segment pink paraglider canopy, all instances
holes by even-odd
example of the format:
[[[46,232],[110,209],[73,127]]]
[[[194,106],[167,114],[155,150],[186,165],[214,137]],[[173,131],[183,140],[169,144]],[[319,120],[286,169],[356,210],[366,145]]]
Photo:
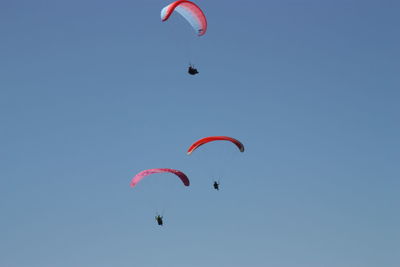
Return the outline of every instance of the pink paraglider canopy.
[[[181,15],[189,22],[196,32],[199,37],[205,34],[207,29],[207,21],[205,16],[203,12],[195,3],[189,1],[183,0],[179,0],[181,1],[176,1],[163,8],[161,12],[161,17],[162,21],[166,21],[171,15],[175,10]]]
[[[157,168],[155,169],[150,169],[142,171],[136,175],[135,176],[132,180],[130,184],[131,187],[134,187],[140,181],[145,177],[152,174],[157,173],[162,173],[167,172],[172,173],[179,177],[185,186],[189,186],[190,184],[188,177],[182,172],[178,170],[171,169],[165,168]]]
[[[191,145],[187,152],[188,155],[190,155],[194,150],[203,145],[209,142],[218,141],[229,141],[236,145],[239,148],[240,152],[244,152],[244,148],[243,144],[239,141],[233,138],[225,136],[213,136],[209,137],[206,137],[196,141],[196,142]]]

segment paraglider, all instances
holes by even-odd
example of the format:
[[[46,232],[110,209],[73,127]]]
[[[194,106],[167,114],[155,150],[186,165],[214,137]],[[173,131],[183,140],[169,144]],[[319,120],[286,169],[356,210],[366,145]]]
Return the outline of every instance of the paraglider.
[[[184,185],[187,186],[191,185],[190,184],[190,182],[187,176],[182,172],[178,170],[171,169],[165,168],[157,168],[155,169],[150,169],[142,171],[136,175],[135,176],[130,183],[131,187],[135,187],[139,181],[140,181],[145,177],[152,174],[159,173],[163,173],[167,172],[172,173],[179,177]]]
[[[244,145],[238,140],[231,137],[225,136],[210,136],[208,137],[202,138],[193,143],[189,148],[187,152],[187,155],[191,155],[197,148],[205,144],[216,141],[228,141],[232,143],[238,148],[240,152],[244,152]],[[220,185],[219,181],[214,181],[213,186],[215,190],[219,191],[219,185]]]
[[[182,182],[185,186],[189,186],[190,182],[187,176],[182,172],[178,170],[171,169],[165,168],[158,168],[156,169],[150,169],[139,172],[138,174],[134,176],[130,183],[131,187],[135,187],[142,179],[152,174],[159,173],[170,173],[174,174],[179,177]],[[156,221],[157,221],[158,225],[162,226],[163,224],[163,216],[157,214],[155,217]]]
[[[163,226],[163,216],[157,215],[156,214],[155,218],[158,224],[158,225]]]
[[[181,1],[176,1],[168,5],[161,10],[161,19],[163,22],[168,20],[171,15],[176,11],[178,13],[191,25],[195,32],[197,36],[202,36],[206,33],[207,29],[207,21],[206,17],[201,9],[194,3],[189,1],[183,0],[179,0]],[[195,75],[199,73],[197,69],[190,65],[187,72],[191,75]]]
[[[216,181],[215,180],[213,185],[214,189],[219,191],[219,183]]]
[[[199,140],[198,140],[191,145],[188,150],[187,153],[189,155],[195,150],[199,147],[207,143],[215,141],[229,141],[236,145],[240,151],[240,152],[244,152],[244,147],[242,143],[236,139],[232,138],[233,137],[221,136],[212,136],[210,137],[206,137]]]

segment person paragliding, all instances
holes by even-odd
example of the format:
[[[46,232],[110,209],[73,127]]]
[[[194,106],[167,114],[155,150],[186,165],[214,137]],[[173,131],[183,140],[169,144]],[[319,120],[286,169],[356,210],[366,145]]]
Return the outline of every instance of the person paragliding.
[[[158,225],[163,226],[163,216],[159,215],[156,215],[155,218],[158,224]]]
[[[207,19],[204,13],[201,8],[194,3],[190,1],[184,0],[179,0],[173,2],[166,6],[161,10],[161,20],[164,22],[168,20],[171,16],[175,12],[179,14],[191,25],[193,29],[195,34],[199,37],[205,35],[207,30]],[[187,72],[191,75],[195,75],[199,73],[197,69],[190,65]]]
[[[199,73],[197,69],[195,68],[194,67],[194,66],[190,64],[188,68],[188,73],[191,75],[195,75]]]
[[[162,173],[171,173],[176,175],[182,182],[185,186],[189,186],[190,182],[187,176],[182,172],[178,170],[166,168],[156,168],[154,169],[150,169],[144,170],[140,172],[134,176],[130,183],[131,187],[136,187],[138,183],[146,177],[147,177],[153,174]],[[163,225],[163,216],[157,214],[155,217],[156,222],[161,226]]]
[[[219,190],[219,183],[216,181],[215,180],[213,186],[215,190]]]

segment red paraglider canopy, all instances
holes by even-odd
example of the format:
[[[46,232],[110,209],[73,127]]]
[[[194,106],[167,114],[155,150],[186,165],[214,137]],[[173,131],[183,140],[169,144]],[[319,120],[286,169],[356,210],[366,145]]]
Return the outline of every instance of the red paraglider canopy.
[[[242,143],[236,139],[230,137],[224,136],[212,136],[210,137],[206,137],[196,141],[196,142],[191,145],[187,152],[188,156],[189,155],[196,149],[200,146],[205,144],[209,142],[216,141],[229,141],[236,145],[239,148],[240,152],[244,152],[244,147]]]

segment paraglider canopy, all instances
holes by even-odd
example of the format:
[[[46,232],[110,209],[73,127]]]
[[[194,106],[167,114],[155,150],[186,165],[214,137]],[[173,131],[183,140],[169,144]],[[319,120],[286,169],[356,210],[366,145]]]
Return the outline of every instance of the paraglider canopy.
[[[135,176],[130,183],[131,187],[135,187],[139,181],[140,181],[145,177],[152,174],[157,173],[163,173],[167,172],[172,173],[179,177],[184,185],[187,186],[191,185],[190,184],[190,182],[187,176],[182,172],[178,170],[171,169],[165,168],[157,168],[155,169],[150,169],[142,171],[136,175]]]
[[[187,153],[189,155],[195,150],[199,147],[207,143],[215,141],[229,141],[236,145],[239,148],[240,152],[244,152],[244,147],[242,143],[236,139],[232,138],[233,137],[221,136],[213,136],[209,137],[206,137],[198,140],[191,145],[188,150]]]
[[[207,30],[207,21],[205,16],[203,12],[195,3],[189,1],[183,0],[179,0],[181,1],[176,1],[163,8],[161,12],[161,17],[162,21],[168,20],[172,13],[176,11],[186,19],[191,25],[195,31],[198,36],[201,36],[205,34]]]

